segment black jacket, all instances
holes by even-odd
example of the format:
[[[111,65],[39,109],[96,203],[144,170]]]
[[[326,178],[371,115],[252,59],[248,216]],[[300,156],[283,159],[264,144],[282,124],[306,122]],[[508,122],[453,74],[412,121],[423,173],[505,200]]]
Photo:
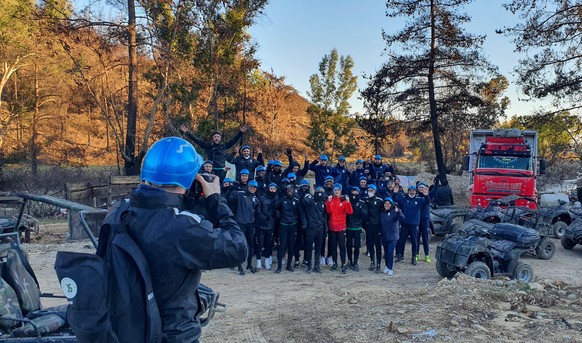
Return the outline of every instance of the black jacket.
[[[260,211],[260,215],[256,223],[256,227],[260,229],[265,229],[269,230],[274,228],[275,219],[278,215],[278,209],[280,206],[280,201],[279,197],[277,193],[273,194],[267,192],[263,195],[259,195],[259,200],[261,204]]]
[[[350,194],[350,202],[352,203],[353,213],[348,215],[347,216],[346,223],[348,228],[363,228],[363,222],[364,218],[368,215],[368,207],[367,202],[359,197],[360,196],[352,197]]]
[[[301,203],[305,217],[306,222],[304,225],[304,229],[311,230],[321,229],[324,228],[327,232],[327,214],[326,210],[325,203],[326,198],[322,197],[321,199],[316,200],[312,194],[308,193],[302,197]]]
[[[130,205],[135,214],[130,225],[130,233],[144,254],[150,266],[153,286],[163,324],[164,333],[168,336],[168,342],[192,342],[200,336],[201,328],[198,320],[199,300],[197,292],[202,270],[232,267],[241,263],[247,258],[248,250],[246,240],[224,198],[218,194],[209,196],[206,201],[208,220],[190,212],[182,210],[182,197],[154,187],[142,185],[131,192]]]
[[[205,150],[205,155],[206,159],[213,162],[213,169],[225,169],[225,162],[227,158],[227,150],[231,148],[242,138],[243,132],[239,131],[236,136],[229,141],[225,143],[214,144],[213,142],[204,141],[192,133],[187,131],[186,136],[193,141],[198,145]]]
[[[249,180],[254,179],[255,175],[255,169],[259,166],[264,166],[264,161],[261,153],[259,153],[256,159],[251,156],[247,160],[242,156],[234,157],[231,153],[227,158],[227,162],[234,164],[236,168],[236,174],[234,175],[239,175],[239,172],[244,169],[248,170],[250,174],[249,176]]]
[[[296,174],[296,182],[299,183],[303,180],[309,170],[309,162],[307,159],[304,161],[304,165],[302,169],[301,168],[299,162],[298,162],[290,157],[289,160],[289,166],[283,171],[283,175],[286,177],[289,173],[293,171],[293,167],[295,166],[299,166],[300,168],[298,172],[294,174]]]
[[[303,213],[300,209],[300,203],[298,198],[294,197],[285,196],[281,198],[279,209],[281,216],[281,224],[294,224],[298,223],[301,219],[302,213]],[[303,220],[300,222],[304,222]]]
[[[256,195],[252,194],[247,191],[234,191],[230,193],[228,200],[230,207],[234,213],[236,222],[240,224],[249,224],[254,223],[260,215],[260,202]]]
[[[384,209],[384,200],[376,196],[366,199],[368,206],[368,216],[366,219],[366,223],[374,225],[379,225],[380,221],[380,214]]]

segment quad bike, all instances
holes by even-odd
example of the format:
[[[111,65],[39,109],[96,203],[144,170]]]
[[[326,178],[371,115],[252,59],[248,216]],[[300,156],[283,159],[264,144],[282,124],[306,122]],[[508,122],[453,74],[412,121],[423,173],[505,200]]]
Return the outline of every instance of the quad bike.
[[[473,219],[463,225],[458,234],[447,235],[445,239],[437,246],[436,255],[436,269],[440,276],[449,278],[460,272],[479,279],[488,279],[493,276],[504,275],[523,282],[530,282],[534,277],[533,268],[529,265],[518,260],[522,255],[529,252],[538,245],[541,238],[538,232],[532,229],[517,225],[508,223],[492,224]]]
[[[561,239],[561,244],[564,248],[569,250],[574,248],[578,244],[582,244],[582,219],[576,219],[567,227],[563,236]]]

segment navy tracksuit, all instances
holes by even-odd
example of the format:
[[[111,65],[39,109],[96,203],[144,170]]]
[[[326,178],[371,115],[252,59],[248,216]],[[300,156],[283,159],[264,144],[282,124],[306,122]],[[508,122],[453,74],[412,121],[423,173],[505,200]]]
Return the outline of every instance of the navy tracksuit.
[[[360,252],[361,240],[361,230],[363,226],[363,221],[368,213],[368,207],[366,201],[357,196],[350,195],[350,202],[352,203],[353,213],[348,215],[346,219],[347,228],[346,232],[347,238],[347,256],[349,262],[357,265]]]
[[[372,262],[380,263],[382,253],[382,249],[380,233],[380,215],[384,208],[384,200],[376,196],[367,199],[368,211],[368,215],[366,219],[367,239],[367,248]]]
[[[409,236],[412,244],[412,258],[415,258],[416,254],[418,254],[418,231],[422,206],[428,203],[429,201],[428,197],[420,196],[411,197],[400,193],[396,193],[396,201],[398,204],[405,217],[402,221],[400,235],[396,250],[397,255],[403,258],[405,250],[406,241]]]
[[[327,176],[334,176],[334,178],[336,174],[336,170],[332,167],[328,165],[324,166],[319,164],[319,160],[315,160],[309,164],[309,170],[313,171],[315,174],[315,185],[316,187],[325,185],[324,184],[325,178]]]
[[[430,227],[430,204],[427,202],[421,209],[418,239],[422,239],[422,243],[425,257],[429,255],[429,249]]]
[[[399,222],[404,219],[404,215],[401,210],[395,213],[394,206],[388,211],[382,211],[380,218],[381,235],[382,239],[382,243],[384,250],[385,263],[388,269],[393,269],[393,264],[394,250],[397,243],[399,239],[400,230],[400,226]]]
[[[252,194],[247,191],[232,191],[229,196],[229,203],[235,215],[235,219],[238,224],[245,235],[249,249],[247,259],[247,268],[252,266],[253,251],[255,236],[255,225],[256,219],[260,217],[260,202],[256,195]]]

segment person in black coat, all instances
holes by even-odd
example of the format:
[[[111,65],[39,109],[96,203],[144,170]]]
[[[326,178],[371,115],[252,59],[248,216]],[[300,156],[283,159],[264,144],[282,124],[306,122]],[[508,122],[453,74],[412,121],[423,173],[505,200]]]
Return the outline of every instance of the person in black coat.
[[[369,270],[377,273],[381,272],[380,268],[382,252],[382,249],[380,233],[380,214],[384,208],[383,199],[377,196],[377,187],[373,184],[368,186],[368,197],[366,200],[368,207],[368,216],[366,217],[367,239],[367,248],[370,255],[371,262]]]
[[[272,183],[268,185],[266,192],[258,197],[261,204],[261,207],[259,219],[256,224],[255,238],[256,242],[256,246],[255,253],[257,261],[257,270],[260,270],[262,266],[262,259],[261,254],[265,259],[264,266],[265,270],[271,270],[273,243],[273,236],[275,225],[275,219],[279,216],[278,209],[280,206],[280,201],[276,184]]]
[[[300,219],[303,213],[300,209],[299,199],[295,195],[295,189],[290,185],[286,185],[285,194],[281,199],[279,209],[281,216],[279,232],[279,243],[277,257],[278,261],[278,265],[275,273],[281,273],[283,259],[287,253],[287,263],[286,270],[293,272],[292,260],[294,253],[294,247],[297,231],[297,227],[300,222],[305,222],[305,219]]]
[[[360,254],[361,238],[361,231],[363,227],[363,222],[368,213],[368,206],[365,200],[360,197],[360,192],[358,187],[352,187],[350,191],[350,200],[353,209],[353,213],[348,215],[346,220],[347,227],[346,231],[347,243],[347,252],[348,262],[347,267],[352,269],[355,271],[359,271],[358,259]]]
[[[320,264],[321,248],[324,235],[323,236],[324,231],[327,231],[327,216],[325,204],[326,198],[322,187],[318,187],[313,196],[309,193],[304,194],[301,200],[301,204],[305,215],[306,223],[304,224],[305,236],[305,254],[304,258],[307,263],[307,272],[310,273],[313,265],[313,271],[317,273],[321,273]],[[316,250],[312,253],[314,245]]]
[[[187,137],[193,141],[205,150],[205,157],[213,162],[213,174],[219,176],[221,182],[223,181],[226,175],[225,167],[225,163],[227,156],[227,151],[233,147],[242,137],[244,132],[248,131],[249,127],[247,124],[242,126],[236,136],[227,142],[226,143],[222,142],[222,133],[219,131],[214,131],[211,136],[212,140],[208,142],[198,137],[188,129],[185,125],[181,125],[180,130],[185,133]]]
[[[248,170],[249,174],[249,179],[251,180],[255,178],[255,171],[257,167],[264,165],[264,161],[262,156],[262,152],[261,148],[257,149],[257,156],[255,160],[251,154],[251,149],[249,145],[244,145],[240,150],[240,155],[236,157],[232,154],[228,155],[227,160],[230,163],[235,165],[236,171],[237,176],[241,170]]]
[[[385,266],[384,272],[390,276],[393,275],[394,251],[399,238],[400,226],[399,222],[404,219],[404,215],[398,208],[391,197],[387,197],[384,202],[384,210],[381,214],[380,218],[380,222],[382,242],[384,249],[384,255],[386,267]]]
[[[244,233],[249,247],[249,252],[247,258],[247,265],[246,270],[254,274],[256,270],[252,265],[253,253],[253,249],[255,245],[255,224],[260,217],[261,208],[260,207],[261,204],[256,195],[256,191],[258,186],[256,181],[252,180],[245,191],[234,191],[230,193],[229,198],[230,205],[235,215],[235,219]],[[238,274],[242,275],[246,274],[241,265],[238,266]]]

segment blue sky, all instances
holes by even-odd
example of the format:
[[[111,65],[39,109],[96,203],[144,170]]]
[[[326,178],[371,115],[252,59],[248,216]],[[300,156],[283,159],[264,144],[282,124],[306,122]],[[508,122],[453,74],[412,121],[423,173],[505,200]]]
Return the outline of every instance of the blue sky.
[[[264,15],[250,30],[254,40],[259,46],[257,57],[262,61],[262,69],[268,71],[272,69],[275,74],[286,77],[287,83],[297,88],[301,95],[306,96],[309,89],[309,76],[317,72],[319,61],[335,47],[340,55],[351,55],[355,63],[354,72],[358,77],[358,88],[363,89],[366,81],[360,75],[374,73],[384,60],[382,53],[385,46],[381,36],[381,30],[392,31],[402,27],[402,22],[385,17],[385,0],[270,0]],[[472,18],[472,22],[466,26],[468,33],[488,35],[483,49],[485,54],[493,64],[498,66],[501,73],[510,79],[510,87],[506,94],[511,100],[511,105],[508,111],[509,116],[527,114],[540,107],[543,103],[519,101],[524,97],[515,84],[515,78],[512,74],[513,67],[518,63],[520,55],[513,53],[513,45],[508,37],[496,34],[494,30],[507,26],[512,26],[518,19],[500,5],[506,1],[494,0],[476,0],[464,9]],[[352,112],[363,111],[362,103],[355,94],[351,100]]]

